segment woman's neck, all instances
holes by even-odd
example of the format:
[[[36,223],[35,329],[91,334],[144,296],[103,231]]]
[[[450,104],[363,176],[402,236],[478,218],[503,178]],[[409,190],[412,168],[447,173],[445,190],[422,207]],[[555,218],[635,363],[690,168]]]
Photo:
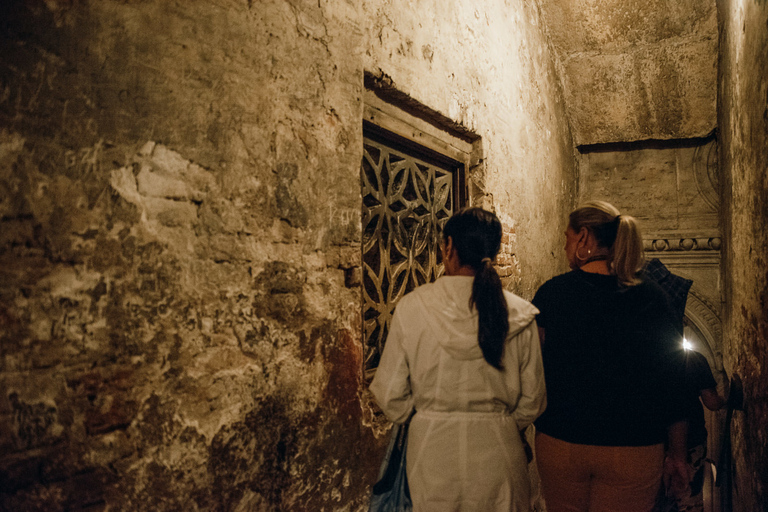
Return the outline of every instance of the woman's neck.
[[[608,264],[606,260],[594,260],[586,263],[578,268],[581,270],[588,273],[593,273],[606,275],[610,275],[610,270]]]
[[[446,264],[445,269],[445,275],[452,276],[475,276],[476,274],[475,270],[470,266],[466,266],[452,267]]]

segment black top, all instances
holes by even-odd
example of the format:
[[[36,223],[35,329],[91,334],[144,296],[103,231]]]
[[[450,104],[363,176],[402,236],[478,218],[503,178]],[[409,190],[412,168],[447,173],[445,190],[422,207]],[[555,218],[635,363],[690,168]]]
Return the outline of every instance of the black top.
[[[664,292],[666,293],[675,317],[677,327],[682,333],[683,327],[683,321],[689,291],[692,285],[693,281],[671,273],[663,263],[657,258],[652,258],[646,265],[644,269],[644,277],[657,283]]]
[[[542,349],[548,400],[547,409],[535,423],[538,430],[553,437],[572,443],[608,446],[645,446],[665,442],[667,425],[683,417],[684,356],[682,346],[682,334],[677,331],[666,295],[655,283],[648,281],[629,287],[622,286],[615,277],[576,270],[550,279],[537,292],[532,302],[540,311],[536,321],[546,331]]]
[[[703,406],[699,399],[701,391],[707,389],[716,389],[717,385],[706,357],[696,351],[686,351],[685,355],[686,361],[686,416],[689,422],[688,437],[688,446],[693,447],[706,444],[707,436],[704,417]]]

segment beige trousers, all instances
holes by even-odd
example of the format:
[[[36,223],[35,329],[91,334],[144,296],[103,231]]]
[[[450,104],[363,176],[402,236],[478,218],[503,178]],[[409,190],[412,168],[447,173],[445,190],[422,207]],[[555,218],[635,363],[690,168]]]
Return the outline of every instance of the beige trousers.
[[[536,433],[536,456],[541,482],[541,489],[548,512],[650,512],[653,508],[662,477],[664,450],[663,445],[615,447],[574,444],[553,438],[542,433]]]

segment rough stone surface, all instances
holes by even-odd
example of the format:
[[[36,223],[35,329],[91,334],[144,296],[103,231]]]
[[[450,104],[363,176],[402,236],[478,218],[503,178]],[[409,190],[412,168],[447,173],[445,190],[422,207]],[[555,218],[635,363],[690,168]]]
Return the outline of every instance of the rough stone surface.
[[[744,383],[745,411],[735,413],[733,424],[733,452],[735,460],[734,510],[741,512],[764,510],[768,501],[768,403],[768,380],[765,375],[768,364],[768,4],[765,0],[751,1],[718,0],[721,29],[718,121],[721,135],[721,157],[724,182],[723,223],[727,242],[724,249],[725,299],[725,363],[729,372],[740,376]]]
[[[483,162],[469,173],[470,194],[476,204],[495,209],[507,227],[514,232],[507,250],[517,269],[510,273],[512,289],[529,298],[540,284],[563,266],[562,239],[567,211],[573,206],[576,195],[573,144],[567,127],[557,71],[550,57],[541,15],[535,2],[492,0],[481,4],[456,0],[432,0],[417,2],[363,1],[363,9],[371,23],[366,29],[365,70],[388,76],[397,88],[415,100],[459,123],[482,139]]]
[[[717,33],[717,13],[714,0],[655,0],[645,1],[609,0],[551,0],[542,2],[543,14],[560,60],[567,107],[576,145],[655,139],[677,139],[706,136],[716,126]]]
[[[580,176],[579,201],[601,199],[609,201],[622,211],[641,220],[644,235],[650,235],[671,232],[682,233],[717,232],[719,228],[718,206],[719,182],[717,171],[717,144],[711,140],[678,140],[668,142],[598,145],[582,151],[579,156]]]
[[[362,383],[359,166],[362,155],[363,70],[388,74],[398,89],[482,136],[485,158],[470,176],[475,202],[494,207],[506,224],[509,285],[527,297],[562,262],[560,233],[575,192],[575,165],[554,68],[536,6],[522,1],[467,2],[349,1],[69,2],[11,0],[0,9],[0,510],[363,510],[378,467],[387,427],[374,421],[370,399]]]

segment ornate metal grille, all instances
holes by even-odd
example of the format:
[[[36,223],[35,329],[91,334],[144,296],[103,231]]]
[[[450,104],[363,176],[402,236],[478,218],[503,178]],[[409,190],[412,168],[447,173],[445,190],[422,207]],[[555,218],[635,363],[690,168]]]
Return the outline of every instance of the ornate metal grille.
[[[454,211],[454,184],[457,168],[450,165],[435,164],[395,149],[389,145],[368,137],[364,138],[364,154],[361,167],[362,207],[363,298],[364,368],[369,379],[377,366],[386,339],[395,305],[402,296],[419,285],[435,280],[443,271],[439,248],[440,234],[445,223]]]

